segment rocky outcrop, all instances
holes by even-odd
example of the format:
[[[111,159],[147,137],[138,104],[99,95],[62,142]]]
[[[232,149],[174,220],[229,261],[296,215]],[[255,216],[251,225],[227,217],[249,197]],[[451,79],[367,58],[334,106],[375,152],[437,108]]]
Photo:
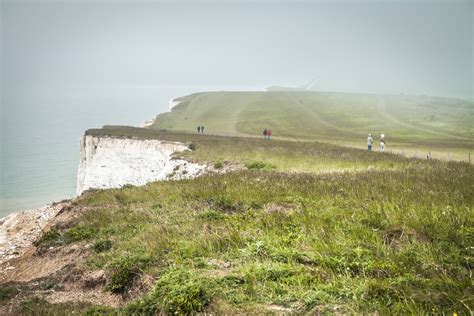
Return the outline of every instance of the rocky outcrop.
[[[190,163],[183,159],[176,159],[172,157],[173,153],[189,150],[185,144],[158,140],[103,137],[86,135],[81,138],[80,153],[80,160],[77,177],[77,185],[76,189],[78,196],[84,191],[92,188],[101,189],[122,187],[127,184],[136,185],[143,185],[149,182],[160,180],[190,178],[196,177],[205,171],[206,166],[195,163]]]

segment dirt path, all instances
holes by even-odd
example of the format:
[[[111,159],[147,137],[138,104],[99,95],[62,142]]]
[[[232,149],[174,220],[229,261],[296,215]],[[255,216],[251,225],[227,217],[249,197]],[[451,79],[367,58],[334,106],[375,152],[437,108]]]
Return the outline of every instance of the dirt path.
[[[313,109],[307,107],[299,100],[289,95],[288,94],[288,98],[292,101],[292,103],[299,107],[300,111],[304,111],[310,115],[316,122],[314,122],[325,126],[331,129],[336,130],[353,135],[358,135],[354,131],[348,130],[334,124],[328,121],[323,119],[319,113]]]

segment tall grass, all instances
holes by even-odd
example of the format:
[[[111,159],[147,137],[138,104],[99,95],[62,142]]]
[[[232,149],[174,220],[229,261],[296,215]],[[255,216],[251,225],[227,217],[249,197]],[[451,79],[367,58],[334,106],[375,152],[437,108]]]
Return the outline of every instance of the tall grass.
[[[131,286],[146,274],[157,279],[155,288],[121,311],[131,313],[188,313],[207,311],[219,313],[262,312],[277,304],[297,312],[463,313],[468,314],[474,307],[472,278],[474,234],[474,168],[468,164],[458,163],[415,161],[385,155],[382,159],[400,168],[322,174],[269,171],[245,171],[181,181],[157,182],[141,187],[99,191],[86,194],[78,201],[78,207],[89,208],[76,225],[97,232],[90,241],[109,240],[112,246],[108,250],[92,255],[88,260],[89,269],[104,268],[109,279],[122,281],[107,287],[118,291]],[[196,153],[208,145],[201,142]],[[361,157],[373,157],[360,152]]]

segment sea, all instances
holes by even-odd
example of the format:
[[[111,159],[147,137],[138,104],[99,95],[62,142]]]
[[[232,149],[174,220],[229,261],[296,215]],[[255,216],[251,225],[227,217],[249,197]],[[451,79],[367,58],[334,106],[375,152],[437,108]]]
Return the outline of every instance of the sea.
[[[0,218],[14,212],[42,207],[52,202],[75,197],[76,175],[79,159],[79,141],[86,129],[100,127],[104,125],[127,125],[138,126],[160,113],[168,111],[170,99],[199,91],[230,90],[222,86],[212,86],[190,85],[185,86],[151,85],[66,86],[57,85],[53,87],[47,86],[21,87],[3,92],[0,115]]]

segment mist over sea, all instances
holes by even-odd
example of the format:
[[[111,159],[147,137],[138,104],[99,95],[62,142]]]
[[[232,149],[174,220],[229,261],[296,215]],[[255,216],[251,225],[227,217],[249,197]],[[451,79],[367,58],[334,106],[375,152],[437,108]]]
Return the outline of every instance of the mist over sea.
[[[4,91],[1,117],[0,148],[0,218],[17,211],[41,207],[51,202],[75,197],[76,175],[79,158],[79,140],[86,129],[100,127],[104,125],[132,125],[137,126],[163,112],[168,111],[168,102],[172,98],[204,90],[225,89],[225,87],[175,86],[142,86],[99,86],[95,87],[71,86],[20,87],[17,91]]]

